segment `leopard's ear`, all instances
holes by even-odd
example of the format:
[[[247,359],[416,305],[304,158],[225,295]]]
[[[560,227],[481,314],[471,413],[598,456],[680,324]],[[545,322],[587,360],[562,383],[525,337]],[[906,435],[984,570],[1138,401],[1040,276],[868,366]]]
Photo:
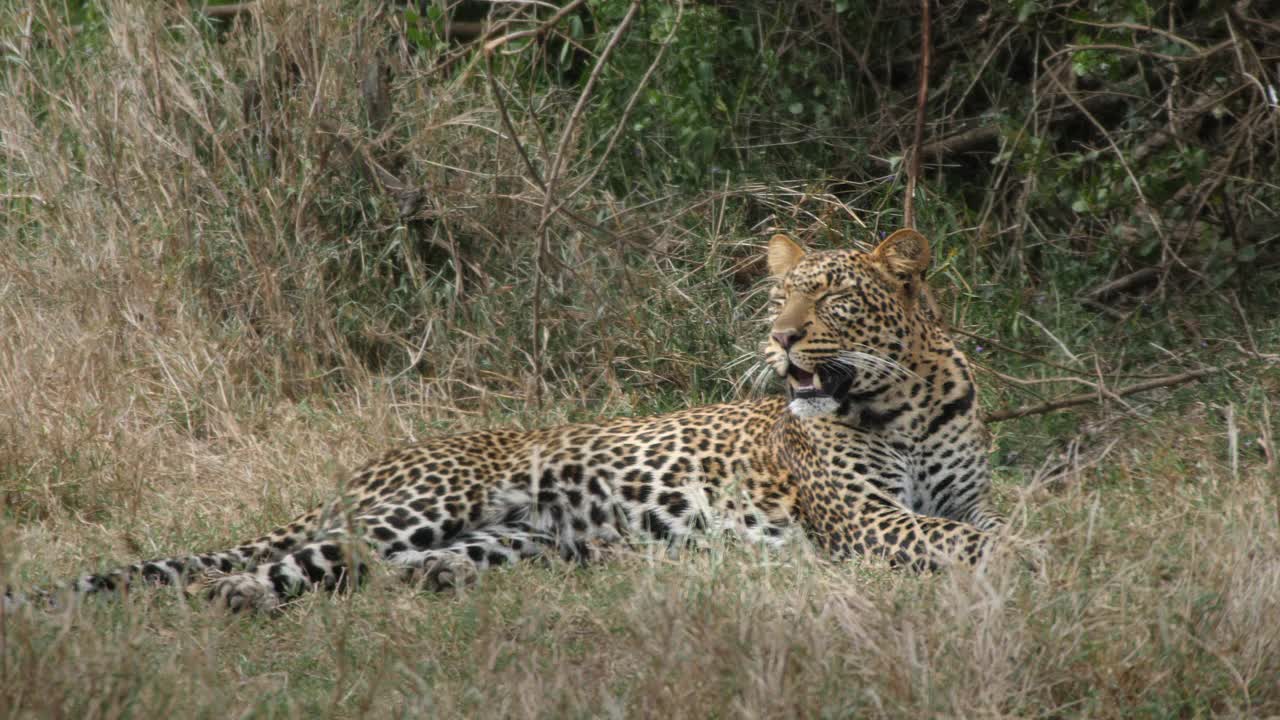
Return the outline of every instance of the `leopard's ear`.
[[[891,274],[905,280],[922,273],[929,268],[931,260],[930,245],[928,239],[914,229],[901,229],[886,237],[873,252],[872,257],[885,265]]]
[[[776,279],[780,279],[796,266],[805,253],[801,247],[785,234],[776,234],[769,240],[767,255],[767,263],[770,274]]]

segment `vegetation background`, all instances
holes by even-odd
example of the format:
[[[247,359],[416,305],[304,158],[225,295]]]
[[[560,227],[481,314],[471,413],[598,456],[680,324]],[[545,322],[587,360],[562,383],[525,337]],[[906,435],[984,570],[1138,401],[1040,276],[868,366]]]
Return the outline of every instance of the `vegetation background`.
[[[900,225],[920,85],[922,6],[897,0],[765,2],[251,2],[235,5],[37,0],[0,5],[0,582],[25,587],[127,559],[223,545],[261,532],[332,495],[344,470],[393,444],[437,433],[656,412],[776,390],[755,361],[763,326],[761,242],[776,227],[815,247],[857,247]],[[922,577],[815,559],[804,543],[769,556],[728,542],[678,561],[644,550],[601,567],[527,566],[492,574],[461,596],[430,596],[376,577],[366,593],[308,597],[279,616],[224,619],[173,593],[143,594],[70,612],[0,615],[0,717],[445,715],[449,716],[1259,716],[1280,714],[1280,495],[1275,438],[1280,260],[1280,25],[1273,2],[1003,1],[935,5],[914,220],[934,241],[938,311],[979,367],[983,404],[991,413],[1084,392],[1089,404],[994,423],[998,499],[1019,541],[1038,547],[1045,565]],[[1199,381],[1120,397],[1127,386],[1205,369]]]

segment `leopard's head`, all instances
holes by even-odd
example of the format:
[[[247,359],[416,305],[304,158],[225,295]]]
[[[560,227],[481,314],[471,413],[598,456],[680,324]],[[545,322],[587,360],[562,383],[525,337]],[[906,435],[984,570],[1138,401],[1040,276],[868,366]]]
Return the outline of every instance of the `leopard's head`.
[[[929,240],[914,230],[905,229],[892,233],[871,253],[848,250],[807,252],[785,235],[775,235],[768,244],[768,267],[776,282],[770,296],[775,314],[764,352],[769,366],[786,381],[791,411],[800,418],[848,412],[853,404],[870,401],[911,376],[908,368],[926,317],[918,310],[919,296],[930,259]]]

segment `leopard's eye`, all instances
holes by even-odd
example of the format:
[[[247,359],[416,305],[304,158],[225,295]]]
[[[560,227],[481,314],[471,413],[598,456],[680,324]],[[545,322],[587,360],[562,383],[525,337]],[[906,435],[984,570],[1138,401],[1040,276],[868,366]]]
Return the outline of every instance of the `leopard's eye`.
[[[839,291],[834,291],[821,295],[814,303],[818,305],[827,305],[847,298],[852,294],[847,291],[841,290]]]

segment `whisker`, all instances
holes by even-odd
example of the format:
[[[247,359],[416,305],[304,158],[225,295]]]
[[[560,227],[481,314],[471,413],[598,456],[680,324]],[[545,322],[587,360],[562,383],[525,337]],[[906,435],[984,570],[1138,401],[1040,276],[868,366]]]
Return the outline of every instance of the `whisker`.
[[[749,372],[751,379],[751,386],[753,391],[758,392],[762,390],[772,376],[774,371],[765,362],[758,362]]]
[[[895,369],[893,364],[885,362],[873,357],[865,356],[858,354],[846,354],[842,353],[835,356],[830,359],[831,363],[836,364],[855,369],[881,369],[886,368]]]
[[[735,359],[729,366],[740,365],[749,360],[751,361],[750,365],[743,371],[737,374],[733,384],[733,389],[735,394],[741,393],[745,388],[754,393],[759,393],[765,386],[774,373],[772,368],[767,361],[752,353],[748,353]]]
[[[913,377],[919,379],[919,375],[907,369],[899,363],[880,356],[859,351],[845,350],[839,350],[836,355],[837,360],[847,365],[859,367],[858,363],[862,363],[861,367],[880,369],[888,369],[904,377]]]

